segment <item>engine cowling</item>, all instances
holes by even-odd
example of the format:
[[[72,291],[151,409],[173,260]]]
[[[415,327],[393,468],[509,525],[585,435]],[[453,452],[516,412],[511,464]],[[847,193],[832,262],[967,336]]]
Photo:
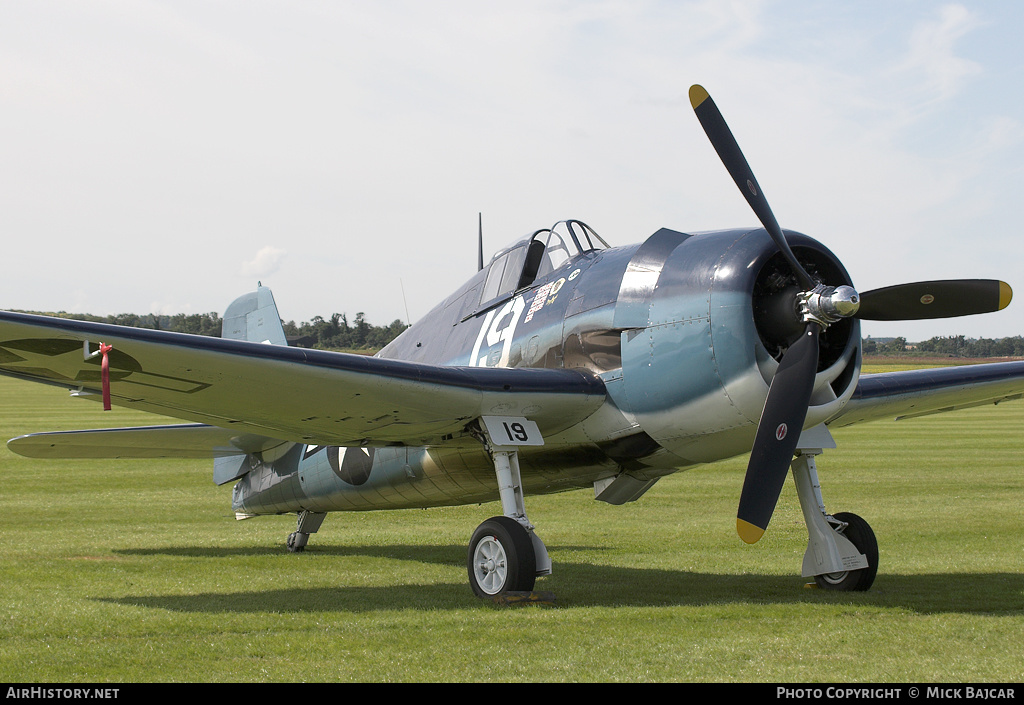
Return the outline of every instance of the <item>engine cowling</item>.
[[[658,248],[649,239],[633,259],[643,261],[643,267],[631,266],[632,272],[645,272],[634,291],[624,291],[615,318],[626,330],[622,339],[622,371],[626,404],[645,432],[667,450],[690,463],[710,462],[749,451],[771,382],[783,353],[800,335],[804,326],[797,312],[799,287],[794,276],[766,231],[761,229],[711,232],[679,237],[674,244],[663,237]],[[805,428],[822,422],[837,413],[853,394],[860,368],[860,328],[857,319],[845,319],[829,327],[820,337],[819,363]],[[799,233],[786,232],[793,251],[811,276],[834,285],[852,285],[849,275],[833,253],[817,241]],[[629,270],[623,288],[630,287]]]

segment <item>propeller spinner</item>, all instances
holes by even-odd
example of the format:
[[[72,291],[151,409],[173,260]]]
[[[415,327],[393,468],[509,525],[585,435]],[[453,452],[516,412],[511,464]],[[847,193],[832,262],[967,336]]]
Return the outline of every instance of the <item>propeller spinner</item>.
[[[953,317],[1000,310],[1009,304],[1012,293],[1007,283],[993,280],[956,280],[912,283],[878,289],[860,294],[847,285],[832,287],[811,277],[792,251],[751,169],[717,106],[703,87],[694,84],[689,91],[692,106],[711,143],[742,194],[790,266],[801,290],[796,299],[803,332],[785,351],[770,386],[753,445],[737,512],[737,532],[746,543],[755,543],[764,534],[775,508],[798,442],[807,413],[817,371],[820,333],[832,323],[851,317],[869,320],[910,320]]]

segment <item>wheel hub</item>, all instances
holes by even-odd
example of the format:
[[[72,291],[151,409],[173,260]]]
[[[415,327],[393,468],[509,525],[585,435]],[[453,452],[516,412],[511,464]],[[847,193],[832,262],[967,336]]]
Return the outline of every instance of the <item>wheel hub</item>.
[[[844,572],[824,574],[819,577],[825,582],[831,585],[838,585],[842,584],[849,574],[849,570]]]
[[[501,543],[493,536],[486,536],[478,543],[474,555],[475,577],[478,584],[484,592],[491,595],[499,593],[504,586],[507,576],[507,558]]]

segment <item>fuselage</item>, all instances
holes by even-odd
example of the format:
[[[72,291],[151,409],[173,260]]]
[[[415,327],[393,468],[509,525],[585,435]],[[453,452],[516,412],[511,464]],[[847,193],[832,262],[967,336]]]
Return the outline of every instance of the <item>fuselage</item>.
[[[748,452],[777,362],[790,342],[791,284],[778,260],[778,251],[764,230],[733,230],[689,235],[664,228],[635,246],[607,247],[583,225],[572,221],[565,228],[539,231],[498,253],[491,262],[379,353],[381,357],[449,366],[576,368],[600,377],[608,394],[604,405],[583,422],[545,439],[544,446],[520,448],[523,487],[526,493],[546,493],[593,487],[597,498],[617,504],[637,498],[666,473]],[[486,502],[498,498],[493,463],[482,444],[478,447],[409,447],[345,448],[295,445],[276,457],[254,458],[254,468],[235,486],[234,507],[239,514],[403,508]],[[851,319],[829,329],[822,339],[819,369],[805,428],[834,417],[852,394],[860,372],[859,324]],[[850,283],[844,268],[825,247],[799,233],[786,233],[794,250],[812,273]]]

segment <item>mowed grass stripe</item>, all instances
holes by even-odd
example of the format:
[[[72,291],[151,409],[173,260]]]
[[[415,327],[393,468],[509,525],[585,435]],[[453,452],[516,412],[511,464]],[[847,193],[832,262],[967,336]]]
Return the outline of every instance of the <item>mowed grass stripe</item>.
[[[498,505],[331,515],[304,554],[288,554],[283,545],[295,517],[265,517],[237,523],[230,513],[230,488],[211,484],[212,463],[197,461],[41,461],[0,454],[0,581],[0,678],[8,682],[143,681],[689,681],[848,682],[1019,681],[1024,668],[1019,636],[1024,632],[1024,541],[1019,509],[1024,490],[1022,466],[1024,402],[1011,403],[898,422],[880,422],[837,430],[839,448],[818,458],[824,496],[830,511],[855,511],[869,520],[878,535],[882,564],[873,591],[853,596],[806,589],[798,571],[807,538],[792,482],[788,482],[767,535],[757,546],[746,546],[734,535],[735,509],[746,461],[743,457],[664,478],[641,501],[619,508],[595,502],[587,491],[527,499],[530,515],[551,550],[555,573],[537,584],[557,595],[555,607],[500,608],[473,598],[464,573],[465,543],[476,524],[499,511]],[[71,399],[61,390],[0,378],[5,438],[32,431],[156,423],[165,420]]]

